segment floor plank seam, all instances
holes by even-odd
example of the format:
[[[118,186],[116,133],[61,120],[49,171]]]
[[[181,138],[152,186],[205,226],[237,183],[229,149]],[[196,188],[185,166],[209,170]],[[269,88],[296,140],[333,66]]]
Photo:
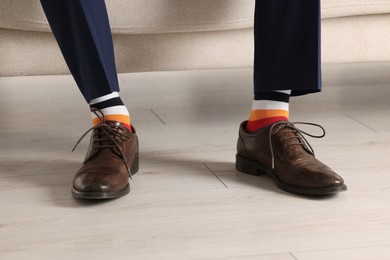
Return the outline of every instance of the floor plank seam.
[[[160,120],[158,121],[160,121],[165,125],[166,125],[165,121],[152,109],[149,110]]]
[[[378,133],[379,132],[374,129],[370,127],[364,123],[350,115],[347,115],[347,117],[348,117],[361,125],[374,132],[374,133]]]
[[[205,164],[207,163],[203,163],[203,165],[217,178],[227,189],[228,187],[214,172]]]

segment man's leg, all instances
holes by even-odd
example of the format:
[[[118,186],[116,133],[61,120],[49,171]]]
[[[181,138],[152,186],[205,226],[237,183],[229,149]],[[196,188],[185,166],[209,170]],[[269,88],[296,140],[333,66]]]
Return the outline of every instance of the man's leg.
[[[320,16],[320,0],[285,1],[281,0],[256,1],[255,22],[254,92],[254,100],[251,114],[247,126],[247,130],[254,131],[283,119],[288,120],[288,105],[290,95],[301,95],[321,91]]]
[[[295,1],[273,0],[256,0],[255,23],[255,52],[254,75],[254,91],[255,95],[266,91],[285,90],[292,90],[292,95],[302,95],[321,91],[321,65],[320,34],[320,0],[303,0]]]
[[[303,137],[301,131],[288,121],[289,113],[289,100],[290,96],[304,95],[321,91],[320,29],[320,0],[304,0],[296,1],[274,0],[256,0],[255,23],[255,53],[254,76],[254,99],[249,119],[241,124],[237,149],[236,169],[245,173],[256,175],[263,173],[269,174],[282,189],[299,194],[318,195],[335,193],[346,189],[342,178],[314,157],[314,153]]]
[[[74,178],[72,193],[75,197],[96,199],[115,198],[124,195],[129,192],[128,176],[138,170],[138,141],[134,130],[131,126],[129,114],[120,97],[111,32],[104,0],[40,0],[56,39],[67,64],[80,90],[91,109],[94,127],[90,147],[83,165]]]

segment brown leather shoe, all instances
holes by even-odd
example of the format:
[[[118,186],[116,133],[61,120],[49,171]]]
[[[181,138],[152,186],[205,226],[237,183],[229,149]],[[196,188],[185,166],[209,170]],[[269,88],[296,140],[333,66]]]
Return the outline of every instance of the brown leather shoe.
[[[294,123],[297,124],[306,124],[320,127],[323,131],[323,135],[317,136],[309,134],[298,129],[294,124],[287,121],[280,121],[257,132],[252,134],[245,131],[246,121],[240,125],[236,159],[236,169],[241,172],[248,174],[255,175],[266,174],[273,178],[277,185],[282,189],[289,192],[306,195],[324,195],[336,193],[347,189],[342,178],[328,167],[315,158],[313,149],[308,143],[302,134],[317,138],[321,138],[325,135],[325,131],[320,125],[309,123]]]
[[[120,197],[130,192],[129,175],[135,174],[138,170],[139,163],[138,148],[138,140],[134,127],[131,132],[119,122],[102,120],[102,122],[89,130],[81,137],[76,146],[89,131],[93,131],[87,155],[82,166],[75,176],[73,182],[72,195],[77,198],[86,199],[111,199]]]

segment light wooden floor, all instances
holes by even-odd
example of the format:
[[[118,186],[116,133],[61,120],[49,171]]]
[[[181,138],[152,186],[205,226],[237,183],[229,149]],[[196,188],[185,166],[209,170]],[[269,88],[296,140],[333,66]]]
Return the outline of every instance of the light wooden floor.
[[[247,118],[252,98],[252,69],[144,73],[120,75],[123,98],[129,108],[141,142],[141,169],[131,182],[131,194],[118,200],[97,203],[79,201],[72,198],[70,192],[72,179],[85,154],[87,139],[73,154],[69,152],[78,138],[90,125],[90,114],[71,78],[67,76],[0,78],[0,241],[0,259],[225,259],[290,260],[353,259],[386,260],[390,258],[390,63],[373,64],[329,65],[324,67],[324,93],[292,99],[291,120],[321,123],[328,131],[325,139],[311,140],[318,157],[344,177],[350,191],[335,196],[315,199],[292,195],[279,190],[267,177],[253,177],[237,173],[234,169],[235,146],[239,122]]]

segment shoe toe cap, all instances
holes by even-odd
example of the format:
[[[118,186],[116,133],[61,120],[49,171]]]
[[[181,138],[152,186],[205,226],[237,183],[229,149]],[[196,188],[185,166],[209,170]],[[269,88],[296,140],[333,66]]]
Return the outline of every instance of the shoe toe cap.
[[[123,187],[127,185],[127,180],[124,180],[120,175],[113,173],[108,172],[100,174],[87,172],[83,172],[85,173],[78,174],[73,181],[73,185],[74,189],[80,192],[111,192],[122,189]]]
[[[294,179],[302,186],[306,187],[315,188],[322,188],[336,186],[344,186],[344,181],[341,177],[328,167],[320,167],[314,166],[316,167],[306,167],[296,172]]]

